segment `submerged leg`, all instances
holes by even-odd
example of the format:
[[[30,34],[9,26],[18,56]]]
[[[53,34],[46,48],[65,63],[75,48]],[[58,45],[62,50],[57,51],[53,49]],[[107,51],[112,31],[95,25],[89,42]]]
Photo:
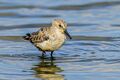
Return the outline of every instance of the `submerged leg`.
[[[46,52],[44,51],[42,51],[42,56],[43,58],[45,53],[46,55]]]
[[[53,52],[55,51],[51,51],[51,58],[53,58]]]

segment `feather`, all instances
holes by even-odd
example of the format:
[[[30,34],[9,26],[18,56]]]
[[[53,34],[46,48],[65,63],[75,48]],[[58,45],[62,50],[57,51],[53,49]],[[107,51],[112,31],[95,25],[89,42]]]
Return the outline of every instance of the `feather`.
[[[31,33],[31,39],[29,39],[33,42],[31,43],[40,43],[45,41],[49,39],[49,36],[47,34],[47,27],[43,27],[45,28],[41,28],[39,31]]]

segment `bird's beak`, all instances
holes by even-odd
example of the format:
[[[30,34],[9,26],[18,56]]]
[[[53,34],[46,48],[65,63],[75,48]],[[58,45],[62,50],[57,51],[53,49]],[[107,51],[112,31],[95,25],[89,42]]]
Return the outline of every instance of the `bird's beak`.
[[[65,30],[65,33],[71,40],[72,38],[68,32],[69,31]]]

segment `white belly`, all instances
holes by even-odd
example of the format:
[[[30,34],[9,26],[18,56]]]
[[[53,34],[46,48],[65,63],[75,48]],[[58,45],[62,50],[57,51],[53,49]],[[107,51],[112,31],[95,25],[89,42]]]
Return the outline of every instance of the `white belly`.
[[[53,51],[58,49],[64,44],[66,37],[61,37],[63,38],[59,38],[52,40],[48,40],[41,43],[37,43],[36,46],[39,48],[44,51]]]

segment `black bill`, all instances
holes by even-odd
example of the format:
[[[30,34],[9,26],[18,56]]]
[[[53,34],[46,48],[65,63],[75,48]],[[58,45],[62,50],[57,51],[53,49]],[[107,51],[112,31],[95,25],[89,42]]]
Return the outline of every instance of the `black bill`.
[[[68,32],[69,31],[65,30],[65,33],[71,40],[72,38]]]

